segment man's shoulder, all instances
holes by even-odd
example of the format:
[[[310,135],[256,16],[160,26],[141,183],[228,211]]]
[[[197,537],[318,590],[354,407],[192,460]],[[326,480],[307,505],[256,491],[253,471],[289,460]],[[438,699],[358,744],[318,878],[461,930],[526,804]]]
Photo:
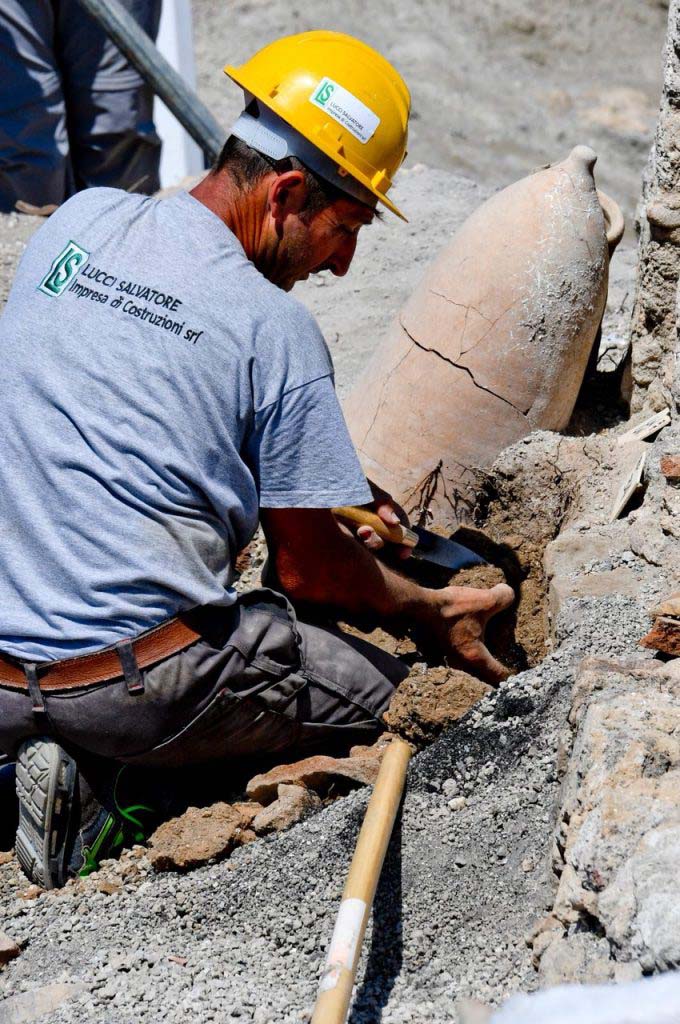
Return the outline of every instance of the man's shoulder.
[[[129,193],[121,189],[106,187],[93,187],[76,193],[60,206],[50,219],[56,221],[63,217],[84,215],[91,213],[126,208],[130,210],[136,207],[153,200],[149,197],[141,194]]]

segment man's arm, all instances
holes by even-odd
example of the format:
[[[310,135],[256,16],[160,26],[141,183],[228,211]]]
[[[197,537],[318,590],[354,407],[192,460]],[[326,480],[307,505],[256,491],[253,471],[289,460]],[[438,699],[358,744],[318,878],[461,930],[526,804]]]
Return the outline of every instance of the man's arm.
[[[507,677],[508,671],[490,654],[483,642],[485,625],[490,617],[513,602],[514,594],[505,583],[486,590],[452,586],[430,591],[384,566],[367,549],[341,530],[330,511],[322,509],[261,509],[261,519],[272,560],[283,589],[294,599],[327,605],[346,613],[373,613],[385,618],[421,623],[432,632],[454,664],[490,682],[497,682]]]
[[[427,590],[389,569],[339,527],[329,509],[261,509],[261,519],[271,557],[282,586],[295,599],[328,605],[348,613],[374,613],[384,617],[407,617],[416,621],[429,620],[438,614],[442,591]]]

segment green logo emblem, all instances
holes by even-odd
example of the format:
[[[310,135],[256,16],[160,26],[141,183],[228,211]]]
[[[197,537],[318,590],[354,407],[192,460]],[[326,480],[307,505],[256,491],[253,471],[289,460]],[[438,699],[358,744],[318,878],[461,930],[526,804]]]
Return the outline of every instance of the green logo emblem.
[[[325,106],[334,92],[335,86],[332,82],[324,79],[314,97],[314,101],[321,106]]]
[[[37,289],[50,296],[57,296],[61,295],[89,257],[89,253],[80,247],[71,240],[53,262],[48,273],[39,284]]]

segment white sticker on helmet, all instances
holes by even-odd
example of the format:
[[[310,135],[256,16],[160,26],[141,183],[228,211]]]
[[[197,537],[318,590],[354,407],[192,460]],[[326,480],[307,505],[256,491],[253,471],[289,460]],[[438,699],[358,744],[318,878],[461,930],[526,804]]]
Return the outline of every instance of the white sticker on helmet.
[[[352,134],[363,143],[368,142],[380,123],[380,118],[353,94],[326,76],[316,87],[310,97],[312,103],[329,114]]]

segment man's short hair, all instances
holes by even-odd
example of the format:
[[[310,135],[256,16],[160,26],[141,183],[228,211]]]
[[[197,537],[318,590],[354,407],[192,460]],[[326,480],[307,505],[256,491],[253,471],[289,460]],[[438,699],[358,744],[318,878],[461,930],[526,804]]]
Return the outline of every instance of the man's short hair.
[[[342,198],[349,198],[347,193],[313,172],[294,156],[288,156],[280,160],[271,159],[257,151],[235,136],[230,135],[212,169],[216,173],[226,170],[230,175],[240,190],[249,191],[270,172],[282,173],[289,170],[298,170],[304,174],[307,191],[307,197],[302,211],[310,216]]]

